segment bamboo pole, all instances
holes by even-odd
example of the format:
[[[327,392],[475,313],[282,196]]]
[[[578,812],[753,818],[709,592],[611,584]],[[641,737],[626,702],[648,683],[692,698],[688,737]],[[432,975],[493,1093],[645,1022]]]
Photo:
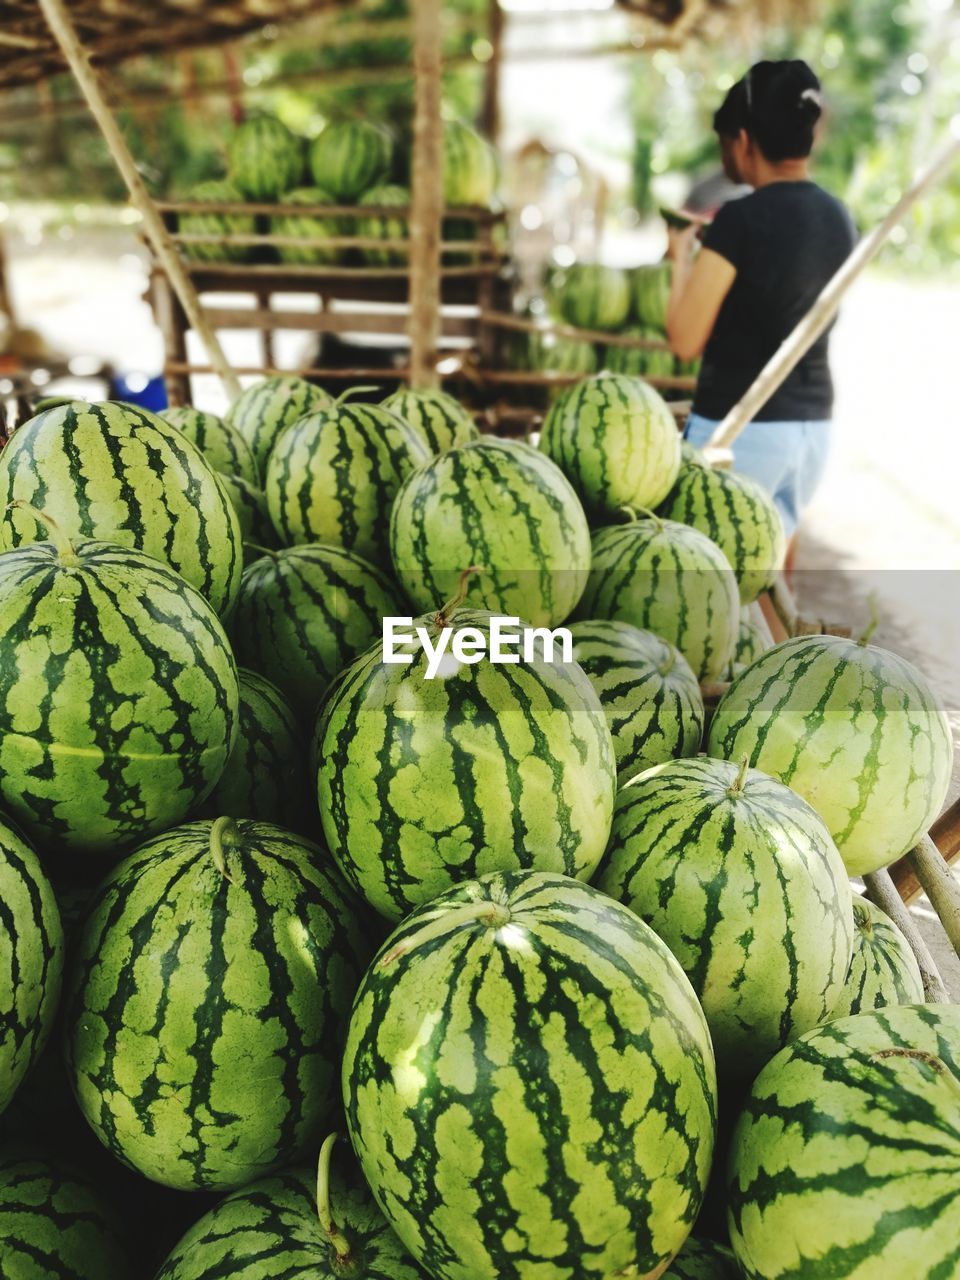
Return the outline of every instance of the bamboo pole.
[[[499,0],[488,0],[488,37],[491,48],[491,55],[486,69],[482,118],[484,132],[495,147],[498,145],[501,125],[501,74],[503,55],[505,13]]]
[[[410,228],[410,295],[411,381],[415,388],[427,388],[439,385],[437,368],[441,297],[440,252],[443,200],[441,91],[441,0],[417,0],[413,6],[414,28],[415,117],[414,123],[412,193]]]
[[[746,394],[720,424],[705,448],[708,458],[717,465],[729,465],[731,447],[744,429],[779,388],[801,360],[834,320],[845,295],[869,263],[876,257],[893,231],[922,196],[946,176],[960,155],[960,136],[952,138],[869,236],[865,237],[823,291],[811,310],[770,360]]]
[[[180,300],[191,326],[201,339],[231,403],[240,394],[240,385],[226,358],[218,339],[205,317],[196,291],[158,211],[137,169],[136,164],[107,100],[99,74],[92,66],[63,0],[39,0],[40,8],[65,57],[99,127],[129,191],[131,200],[143,218],[145,231]]]
[[[931,838],[925,835],[908,856],[918,877],[956,952],[960,957],[960,884]]]
[[[960,863],[960,799],[957,799],[934,823],[930,829],[930,837],[946,864]],[[924,891],[909,853],[890,868],[891,877],[903,899],[908,904]]]

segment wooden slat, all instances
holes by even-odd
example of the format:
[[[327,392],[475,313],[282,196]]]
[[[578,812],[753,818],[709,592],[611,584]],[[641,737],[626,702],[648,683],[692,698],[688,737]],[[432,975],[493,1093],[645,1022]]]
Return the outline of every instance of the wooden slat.
[[[186,200],[178,201],[157,201],[157,209],[164,214],[176,215],[202,213],[233,214],[251,214],[267,216],[300,215],[335,218],[383,217],[388,218],[409,217],[410,207],[402,205],[382,206],[371,205],[299,204],[207,201],[202,202]],[[475,222],[479,225],[489,225],[505,222],[504,212],[478,206],[452,206],[444,208],[444,217]]]
[[[221,330],[284,330],[321,333],[352,333],[404,335],[408,332],[409,318],[407,314],[334,311],[310,312],[287,310],[276,310],[264,307],[240,309],[206,307],[205,312],[212,325]],[[475,337],[477,325],[475,320],[468,317],[442,316],[442,332],[444,337],[469,339]]]
[[[481,317],[484,322],[495,328],[528,333],[540,336],[556,336],[560,338],[631,349],[663,351],[671,350],[666,340],[649,339],[598,330],[580,329],[569,325],[545,321],[534,321],[527,318],[500,311],[484,311]]]

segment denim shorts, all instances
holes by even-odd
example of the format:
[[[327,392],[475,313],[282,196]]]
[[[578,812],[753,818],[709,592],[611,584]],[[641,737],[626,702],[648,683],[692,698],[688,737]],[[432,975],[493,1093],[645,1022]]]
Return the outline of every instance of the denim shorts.
[[[733,446],[733,470],[757,481],[772,495],[782,517],[787,535],[792,535],[806,506],[810,503],[823,475],[828,457],[832,430],[831,421],[753,422],[746,427]],[[720,423],[692,414],[689,419],[683,437],[696,447],[705,446]]]

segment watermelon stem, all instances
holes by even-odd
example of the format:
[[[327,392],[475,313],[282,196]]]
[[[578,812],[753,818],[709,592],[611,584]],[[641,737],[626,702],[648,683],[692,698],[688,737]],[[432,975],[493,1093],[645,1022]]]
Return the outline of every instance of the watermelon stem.
[[[349,1259],[351,1251],[350,1243],[333,1221],[330,1205],[330,1168],[332,1151],[339,1135],[335,1133],[328,1136],[321,1147],[318,1165],[317,1186],[317,1211],[322,1230],[327,1237],[337,1256],[337,1262],[342,1263]]]
[[[462,605],[467,597],[469,580],[474,575],[485,572],[485,568],[481,566],[471,566],[461,572],[457,591],[439,610],[435,616],[435,624],[441,628],[446,626],[450,615]]]
[[[465,904],[461,907],[443,912],[420,929],[400,940],[378,960],[378,968],[385,968],[423,944],[472,923],[483,923],[487,928],[499,929],[511,921],[510,908],[505,904],[486,900]]]
[[[253,551],[263,556],[269,557],[274,560],[278,559],[278,551],[250,541],[243,541],[243,549]]]
[[[215,866],[222,876],[231,883],[235,883],[226,864],[226,849],[239,846],[239,832],[235,820],[230,817],[220,817],[212,823],[210,838],[210,851]]]
[[[370,386],[361,386],[349,387],[343,391],[339,397],[334,401],[334,407],[338,407],[346,402],[349,397],[356,395],[378,392],[382,389],[377,386],[368,385]]]
[[[729,789],[728,794],[734,796],[738,796],[742,794],[744,789],[746,778],[749,768],[749,759],[748,755],[744,754],[740,762],[739,770],[735,780]]]
[[[858,645],[864,647],[868,644],[880,622],[880,617],[877,599],[875,593],[871,593],[868,597],[868,604],[870,611],[870,621],[858,640]]]
[[[641,518],[648,519],[654,522],[658,529],[662,529],[663,525],[663,519],[650,509],[642,507],[629,505],[624,505],[620,509],[628,515],[632,522],[636,522]]]
[[[49,540],[54,546],[58,552],[60,561],[64,566],[72,567],[81,564],[73,545],[56,520],[51,516],[24,500],[14,499],[7,504],[7,510],[20,509],[29,513],[37,523],[42,524],[47,529]]]

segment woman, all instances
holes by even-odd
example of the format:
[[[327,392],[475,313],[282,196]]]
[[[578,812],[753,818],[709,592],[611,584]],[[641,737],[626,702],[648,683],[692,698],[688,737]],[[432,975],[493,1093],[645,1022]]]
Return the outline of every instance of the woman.
[[[857,237],[846,207],[810,180],[810,158],[823,105],[819,80],[804,61],[760,62],[729,93],[714,120],[727,177],[754,188],[752,194],[724,205],[703,235],[703,250],[694,257],[698,227],[671,232],[669,255],[675,263],[668,321],[669,342],[678,358],[704,357],[686,438],[696,446],[704,445],[849,255]],[[830,439],[833,395],[826,334],[821,338],[740,436],[734,447],[734,469],[757,480],[773,495],[791,540],[803,509],[808,504],[823,473]]]

